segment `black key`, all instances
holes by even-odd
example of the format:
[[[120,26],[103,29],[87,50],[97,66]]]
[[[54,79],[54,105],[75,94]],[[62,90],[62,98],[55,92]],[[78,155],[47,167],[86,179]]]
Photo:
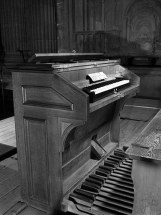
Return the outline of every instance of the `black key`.
[[[101,189],[100,188],[100,185],[98,185],[94,183],[88,181],[84,181],[83,184],[84,184],[97,190]]]
[[[91,192],[85,191],[87,190],[80,189],[76,189],[75,188],[74,193],[84,196],[93,200],[94,201],[95,196],[96,195]]]
[[[99,168],[101,169],[105,169],[110,173],[113,169],[114,168],[104,165],[100,165]]]
[[[82,183],[81,189],[86,190],[95,194],[96,196],[98,193],[99,189],[97,189],[88,185],[84,183]]]
[[[125,159],[119,156],[114,155],[110,155],[110,157],[116,159],[120,161],[120,162],[124,160]]]
[[[85,197],[85,196],[74,193],[72,193],[71,195],[70,193],[69,200],[74,200],[72,198],[78,199],[83,201],[87,203],[87,205],[91,206],[90,205],[94,202],[93,201],[91,198]]]
[[[94,183],[100,186],[101,187],[103,183],[101,181],[91,178],[87,178],[86,181]]]
[[[95,174],[92,174],[88,176],[91,178],[96,179],[102,182],[103,184],[105,182],[105,178],[102,177]]]
[[[112,162],[117,165],[119,165],[120,161],[120,160],[114,158],[108,157],[106,160],[110,162]]]
[[[98,170],[96,170],[95,174],[100,175],[102,177],[107,178],[109,174],[108,174],[104,172],[100,171],[100,169]]]
[[[124,158],[126,157],[125,153],[121,153],[117,151],[114,151],[114,155],[115,155],[123,159]]]
[[[107,161],[106,162],[105,160],[104,165],[109,167],[112,168],[116,168],[117,166],[117,165],[111,162]]]

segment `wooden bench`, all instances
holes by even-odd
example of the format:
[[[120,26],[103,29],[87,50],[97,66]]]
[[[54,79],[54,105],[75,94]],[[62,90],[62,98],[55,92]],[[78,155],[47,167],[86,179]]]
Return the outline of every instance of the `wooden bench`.
[[[152,214],[159,215],[161,214],[161,201],[160,203],[161,195],[161,139],[161,109],[141,133],[135,142],[127,149],[126,154],[135,159],[133,160],[132,177],[135,191],[134,192],[134,200],[133,215],[148,215]]]

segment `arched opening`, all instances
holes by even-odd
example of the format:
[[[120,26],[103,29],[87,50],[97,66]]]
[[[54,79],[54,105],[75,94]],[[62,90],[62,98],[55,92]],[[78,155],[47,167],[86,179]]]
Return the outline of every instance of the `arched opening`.
[[[150,0],[149,1],[143,0],[136,0],[131,2],[131,3],[127,8],[125,12],[126,21],[125,26],[125,37],[127,44],[133,44],[133,48],[132,52],[136,54],[148,54],[146,55],[156,54],[157,50],[157,47],[161,41],[160,40],[161,30],[160,23],[161,17],[160,13],[161,9],[161,5],[159,1],[157,0],[152,1]]]

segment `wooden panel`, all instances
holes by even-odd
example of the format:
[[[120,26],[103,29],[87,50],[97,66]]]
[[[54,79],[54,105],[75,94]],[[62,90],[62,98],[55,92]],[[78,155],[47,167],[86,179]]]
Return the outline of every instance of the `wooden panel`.
[[[25,86],[22,88],[23,96],[23,104],[30,105],[35,105],[43,107],[45,106],[49,108],[55,108],[71,110],[73,109],[73,106],[71,102],[70,102],[61,95],[51,87],[33,87]]]
[[[139,67],[130,67],[129,69],[133,72],[140,77],[140,92],[138,93],[138,97],[153,99],[156,99],[161,100],[161,87],[160,83],[161,81],[161,77],[160,68],[158,67],[141,67],[137,66]]]
[[[28,174],[29,174],[28,178],[29,194],[29,198],[31,198],[35,200],[37,199],[41,200],[43,204],[47,204],[49,202],[44,201],[44,199],[48,200],[48,194],[50,193],[49,188],[49,181],[47,180],[49,177],[48,173],[49,175],[48,162],[49,164],[48,157],[44,155],[47,155],[49,152],[48,146],[47,131],[47,127],[46,123],[48,123],[44,120],[32,119],[25,118],[24,121],[25,131],[25,139],[26,151],[28,156],[27,159],[27,166],[29,166]],[[39,184],[42,184],[41,189],[40,188]],[[40,158],[39,162],[36,161]],[[37,133],[37,130],[39,130],[39,133]]]
[[[123,119],[130,119],[142,121],[148,121],[154,117],[157,113],[159,110],[159,108],[157,109],[142,107],[138,107],[126,106],[125,104],[123,111],[121,113],[120,117]]]
[[[134,98],[132,98],[128,100],[126,104],[126,105],[130,106],[143,107],[149,107],[158,109],[159,108],[160,110],[161,106],[161,102],[160,100],[148,99]]]
[[[89,116],[89,120],[83,125],[73,129],[69,134],[65,142],[64,151],[62,155],[63,171],[63,178],[66,178],[73,174],[78,168],[84,164],[90,159],[91,159],[91,140],[94,135],[97,135],[98,140],[102,146],[107,146],[110,141],[109,134],[113,113],[115,109],[115,103],[100,109],[99,111],[94,112]]]

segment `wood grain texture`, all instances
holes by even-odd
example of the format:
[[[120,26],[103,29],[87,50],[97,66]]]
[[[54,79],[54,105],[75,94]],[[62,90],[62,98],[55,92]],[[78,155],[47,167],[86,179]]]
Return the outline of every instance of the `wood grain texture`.
[[[160,126],[161,118],[161,112],[160,110],[152,120],[142,132],[138,138],[134,141],[132,146],[126,151],[127,155],[133,158],[138,159],[146,158],[147,159],[160,161],[161,159],[161,144],[160,140],[161,136],[161,124]]]
[[[160,198],[161,200],[161,187],[160,183],[161,171],[161,165],[155,163],[143,161],[138,161],[134,160],[133,163],[132,173],[132,177],[135,189],[134,198],[134,200],[133,215],[144,215],[151,214],[160,215],[161,209]]]
[[[148,122],[140,121],[131,120],[123,119],[125,120],[121,121],[120,138],[120,146],[126,145],[124,146],[129,146],[134,142],[135,142],[138,137],[143,130],[146,126]]]
[[[15,148],[16,144],[15,129],[15,124],[14,117],[11,117],[0,121],[0,143],[2,143],[7,145],[14,146]]]
[[[5,160],[4,159],[1,163],[0,161],[0,214],[4,214],[7,210],[20,200],[20,187],[19,189],[20,181],[20,177],[19,177],[17,161],[13,158],[9,158]]]

